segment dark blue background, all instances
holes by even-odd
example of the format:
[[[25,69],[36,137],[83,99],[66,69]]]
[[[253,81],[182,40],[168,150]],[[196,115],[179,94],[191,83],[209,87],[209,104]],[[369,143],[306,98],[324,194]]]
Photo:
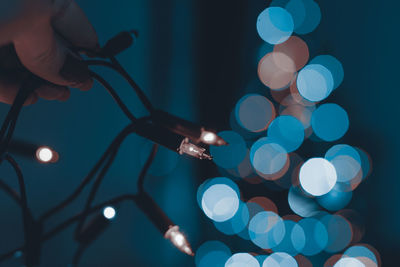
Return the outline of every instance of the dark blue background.
[[[210,1],[144,1],[82,1],[80,3],[97,30],[101,43],[122,30],[136,28],[141,34],[134,46],[119,56],[122,63],[144,89],[156,106],[191,120],[198,121],[221,130],[227,129],[230,111],[249,86],[260,88],[256,73],[258,49],[262,42],[256,34],[255,23],[257,16],[266,6],[266,1]],[[367,231],[365,241],[376,247],[381,254],[385,266],[395,266],[400,238],[399,222],[400,184],[397,166],[400,161],[399,126],[399,103],[400,97],[398,83],[399,62],[398,12],[400,3],[392,2],[366,1],[319,1],[323,19],[316,31],[304,37],[309,44],[311,57],[323,53],[332,54],[342,62],[345,70],[344,82],[327,101],[339,103],[349,112],[350,128],[348,134],[339,142],[359,146],[369,152],[373,161],[373,173],[356,191],[350,206],[361,212],[366,221]],[[128,122],[104,89],[96,85],[90,92],[73,91],[70,100],[65,103],[42,101],[23,110],[16,132],[16,138],[52,146],[61,153],[60,163],[46,166],[20,159],[25,174],[30,205],[37,216],[69,194],[81,181],[112,139]],[[81,266],[194,266],[193,259],[180,253],[170,244],[131,202],[118,207],[118,215],[113,224],[84,254]],[[251,244],[236,238],[227,238],[217,232],[198,207],[195,200],[196,187],[206,178],[218,175],[215,167],[210,164],[186,158],[179,158],[166,151],[165,158],[168,166],[177,166],[166,176],[151,175],[146,182],[146,188],[165,211],[185,232],[194,248],[209,239],[225,240],[234,252],[255,250]],[[149,145],[140,137],[130,137],[124,144],[114,165],[105,179],[96,203],[125,192],[136,192],[136,179]],[[0,251],[6,251],[22,243],[22,227],[19,208],[4,194],[0,194]],[[42,266],[67,266],[76,248],[72,238],[73,227],[43,245]],[[145,111],[126,84],[117,76],[101,70],[102,74],[111,81],[135,114],[144,115]],[[48,228],[79,211],[85,198],[81,197],[69,208],[48,223]],[[267,195],[276,202],[280,210],[287,211],[286,192],[271,195]],[[16,180],[8,166],[1,166],[1,178],[16,187]],[[20,259],[14,259],[3,266],[21,266]],[[245,194],[263,193],[250,188],[243,188]],[[1,103],[0,113],[4,117],[9,107]],[[324,150],[316,148],[313,152],[320,153]]]

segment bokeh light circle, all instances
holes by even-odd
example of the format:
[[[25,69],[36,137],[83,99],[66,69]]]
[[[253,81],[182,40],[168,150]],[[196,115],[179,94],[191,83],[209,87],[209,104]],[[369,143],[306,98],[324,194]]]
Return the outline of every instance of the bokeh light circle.
[[[264,249],[268,249],[276,247],[283,239],[285,234],[285,226],[281,217],[273,212],[267,211],[263,211],[256,214],[250,221],[248,228],[250,237],[253,243],[260,247]]]
[[[326,194],[319,197],[317,197],[317,201],[319,205],[320,205],[324,208],[330,211],[337,211],[346,207],[351,200],[352,196],[352,191],[344,191],[338,190],[335,186],[331,191]]]
[[[347,113],[343,108],[336,104],[328,103],[320,106],[313,112],[311,120],[311,124],[314,132],[316,136],[325,141],[334,141],[339,139],[344,136],[347,131],[349,127],[349,121]]]
[[[232,255],[230,249],[223,243],[219,241],[207,241],[200,246],[197,250],[195,256],[195,261],[196,267],[211,267],[209,266],[223,267],[228,259]]]
[[[289,12],[282,8],[278,7],[269,7],[260,13],[257,19],[257,31],[259,35],[262,39],[268,43],[273,44],[279,44],[285,42],[292,34],[294,27],[294,23],[292,17]]]
[[[285,152],[291,152],[296,150],[303,143],[304,139],[304,128],[302,123],[296,118],[292,116],[284,115],[278,117],[272,121],[271,125],[269,126],[267,134],[269,138],[273,140],[281,146],[287,151]]]
[[[286,151],[283,147],[269,139],[264,137],[256,141],[252,146],[250,150],[250,160],[253,167],[259,175],[268,180],[273,180],[278,178],[283,175],[282,171],[288,168],[289,157]]]
[[[328,243],[328,233],[324,225],[318,220],[314,218],[306,218],[299,221],[298,223],[303,229],[305,233],[306,239],[305,245],[301,252],[303,255],[310,256],[315,255],[323,251]]]
[[[310,194],[314,196],[321,196],[328,193],[335,185],[337,180],[337,176],[335,168],[329,161],[323,158],[312,158],[305,162],[300,169],[299,178],[300,184],[305,191]]]
[[[334,81],[334,85],[333,89],[335,89],[342,83],[344,76],[344,72],[343,67],[339,60],[334,57],[330,55],[321,55],[316,57],[309,63],[312,64],[318,64],[322,65],[328,69],[332,75]]]
[[[214,221],[214,224],[217,230],[227,235],[232,235],[237,234],[244,230],[246,227],[249,221],[249,211],[247,206],[246,203],[240,202],[238,210],[232,218],[226,221],[222,222],[218,222]]]
[[[265,97],[258,94],[247,94],[240,99],[236,105],[235,110],[235,117],[240,126],[247,130],[251,132],[260,132],[266,130],[271,121],[275,118],[275,109],[272,103]]]
[[[319,24],[321,20],[321,11],[318,4],[313,0],[291,0],[287,3],[286,8],[292,16],[294,23],[295,27],[294,28],[294,32],[298,34],[306,34],[312,32]]]
[[[213,157],[213,161],[219,166],[227,169],[234,168],[242,162],[245,157],[247,153],[247,149],[246,144],[242,136],[235,132],[231,131],[223,131],[218,133],[218,137],[219,136],[229,143],[225,146],[210,146],[210,152]]]
[[[302,97],[310,101],[314,102],[318,102],[323,100],[329,96],[333,89],[334,85],[333,77],[329,70],[325,67],[321,65],[317,64],[312,64],[305,67],[298,73],[296,83],[298,91]]]
[[[276,45],[273,50],[274,52],[278,52],[286,54],[287,56],[291,58],[295,65],[295,70],[297,71],[304,67],[307,62],[309,58],[309,52],[307,44],[299,37],[297,36],[293,36],[283,43]]]
[[[296,255],[304,248],[305,244],[305,235],[304,231],[301,226],[300,226],[295,222],[291,220],[284,220],[285,230],[285,235],[283,239],[273,250],[274,251],[280,252],[284,252],[292,256]]]
[[[213,220],[218,222],[222,222],[231,219],[236,213],[239,207],[239,197],[235,190],[225,184],[216,184],[211,186],[203,193],[201,205],[204,212],[209,218]]]
[[[282,252],[276,252],[267,257],[263,263],[262,267],[298,267],[297,261],[290,255],[286,253]]]
[[[291,187],[289,191],[288,198],[288,202],[290,207],[293,212],[302,217],[308,217],[313,216],[316,212],[320,211],[320,208],[316,202],[314,198],[311,198],[306,195],[302,192],[300,188],[296,187]]]
[[[347,247],[350,243],[352,239],[352,229],[350,224],[344,217],[337,215],[332,215],[328,214],[323,216],[320,221],[324,224],[326,229],[328,233],[328,241],[327,245],[324,250],[329,253],[335,253],[340,251]]]
[[[260,265],[257,259],[253,256],[247,253],[238,253],[234,254],[226,261],[225,266],[226,267],[260,267]]]
[[[283,53],[279,52],[271,52],[263,57],[259,62],[258,67],[258,76],[261,82],[272,90],[281,90],[288,86],[291,82],[295,76],[296,68],[294,61],[290,57]]]

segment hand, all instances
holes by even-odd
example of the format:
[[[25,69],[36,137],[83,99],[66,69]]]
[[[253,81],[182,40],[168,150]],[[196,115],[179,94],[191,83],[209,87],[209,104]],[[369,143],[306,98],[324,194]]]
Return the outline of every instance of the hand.
[[[77,54],[73,53],[68,47],[72,46],[95,50],[99,47],[96,33],[84,13],[73,0],[0,0],[0,102],[11,104],[24,80],[30,72],[47,81],[26,100],[25,105],[35,103],[39,97],[49,100],[59,100],[64,101],[68,99],[70,94],[68,86],[78,88],[82,90],[90,90],[93,82],[90,76],[86,65]]]

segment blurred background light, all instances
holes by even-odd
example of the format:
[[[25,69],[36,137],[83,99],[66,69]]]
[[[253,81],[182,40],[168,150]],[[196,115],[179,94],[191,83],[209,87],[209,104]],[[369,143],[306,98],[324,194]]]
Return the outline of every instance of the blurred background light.
[[[339,60],[334,57],[330,55],[320,55],[311,60],[310,64],[318,64],[323,66],[328,69],[332,76],[334,84],[333,89],[333,90],[340,86],[344,78],[344,72],[343,67]]]
[[[316,136],[325,141],[334,141],[339,139],[344,136],[347,131],[349,127],[349,121],[347,113],[343,108],[336,104],[328,103],[330,104],[324,104],[320,106],[313,112],[311,120],[311,124],[314,132]]]
[[[328,215],[323,216],[320,221],[324,224],[326,229],[328,233],[328,242],[324,250],[329,253],[335,253],[341,251],[349,245],[352,239],[352,229],[350,224],[344,217],[337,215],[326,214]]]
[[[257,259],[253,256],[247,253],[236,253],[229,258],[225,264],[225,267],[260,267],[260,265]]]
[[[312,0],[291,0],[287,3],[286,8],[293,18],[294,22],[294,32],[298,34],[306,34],[312,32],[319,24],[321,20],[321,11],[318,4]]]
[[[255,215],[251,220],[248,227],[250,237],[253,243],[261,248],[266,249],[270,249],[275,247],[283,240],[285,233],[285,226],[281,217],[275,213],[270,211],[263,211]]]
[[[293,212],[302,217],[308,217],[312,216],[317,212],[321,209],[320,208],[318,204],[316,203],[315,199],[308,196],[304,193],[302,191],[299,187],[294,187],[294,186],[290,188],[288,195],[288,202],[290,207]]]
[[[213,161],[219,166],[227,169],[234,168],[240,164],[246,156],[247,150],[246,144],[242,136],[235,132],[231,131],[224,131],[218,133],[218,137],[219,136],[229,143],[225,146],[210,146],[210,152],[213,157]]]
[[[246,203],[240,202],[239,205],[238,209],[234,216],[228,220],[221,222],[214,221],[213,223],[217,230],[227,235],[232,235],[237,234],[244,230],[246,227],[249,221],[249,211],[247,206]]]
[[[302,97],[310,101],[314,102],[318,102],[323,100],[329,96],[333,89],[334,85],[333,76],[327,68],[322,65],[318,64],[311,64],[306,66],[298,73],[296,82],[298,91]]]
[[[320,205],[324,208],[330,211],[337,211],[346,207],[351,200],[352,196],[352,191],[344,191],[338,190],[336,186],[333,189],[326,194],[318,197],[316,199],[319,205]]]
[[[213,220],[218,222],[222,222],[231,219],[236,213],[239,207],[239,197],[235,190],[225,184],[214,184],[205,190],[205,192],[203,193],[201,205],[204,212],[209,218]]]
[[[287,153],[285,149],[281,146],[268,138],[263,137],[256,141],[252,146],[250,150],[250,160],[252,165],[259,175],[268,180],[273,180],[277,179],[282,176],[289,166],[289,158]]]
[[[284,220],[285,232],[284,238],[283,239],[277,246],[273,248],[273,251],[282,252],[284,252],[292,256],[296,255],[304,248],[305,244],[305,235],[304,231],[301,226],[300,226],[295,222],[291,220]]]
[[[195,261],[196,267],[208,267],[212,266],[219,267],[224,267],[225,263],[232,254],[228,246],[223,243],[219,241],[207,241],[200,246],[197,250],[195,254]]]
[[[257,20],[257,30],[260,37],[265,41],[271,44],[279,44],[286,41],[292,34],[294,27],[293,19],[289,12],[282,8],[278,7],[269,7],[260,13]]]
[[[300,147],[303,142],[304,138],[304,128],[302,123],[296,118],[292,116],[284,115],[278,117],[272,121],[271,125],[268,128],[268,138],[275,141],[278,144],[284,148],[286,152],[290,152],[294,151]]]
[[[328,243],[328,233],[324,225],[318,220],[314,218],[306,218],[299,221],[298,223],[303,229],[305,233],[306,239],[305,245],[301,252],[304,256],[309,256],[315,255],[323,251]]]
[[[368,263],[372,263],[373,265],[369,264],[364,266],[381,266],[381,262],[380,257],[377,251],[372,247],[368,245],[364,244],[359,244],[349,247],[343,254],[342,259],[351,258],[355,258],[362,262]]]
[[[247,94],[240,99],[236,105],[235,110],[235,114],[236,120],[240,126],[247,130],[251,132],[261,132],[266,130],[271,121],[276,117],[275,109],[272,103],[266,97],[256,94]]]
[[[300,184],[305,191],[310,194],[314,196],[320,196],[328,193],[335,185],[337,180],[337,176],[335,168],[329,161],[323,158],[313,158],[308,160],[304,163],[300,169],[299,178]]]
[[[288,40],[280,44],[274,46],[273,51],[275,52],[282,53],[288,56],[293,62],[295,66],[295,70],[297,71],[304,67],[307,62],[308,62],[309,58],[309,52],[307,44],[300,37],[296,36],[291,36]]]
[[[336,267],[366,267],[361,261],[356,258],[351,258],[345,257],[347,258],[342,258],[333,266]]]
[[[272,90],[281,90],[289,86],[295,75],[296,69],[295,63],[290,57],[283,53],[279,52],[272,52],[267,54],[259,61],[258,68],[258,76],[261,82]]]
[[[290,115],[298,119],[302,124],[305,130],[309,129],[311,125],[311,117],[312,113],[315,109],[315,107],[313,106],[305,106],[298,104],[294,104],[286,107],[282,106],[281,107],[285,108],[279,113],[282,115]]]
[[[262,267],[298,267],[297,261],[290,255],[286,253],[282,252],[277,252],[268,256],[263,263]]]

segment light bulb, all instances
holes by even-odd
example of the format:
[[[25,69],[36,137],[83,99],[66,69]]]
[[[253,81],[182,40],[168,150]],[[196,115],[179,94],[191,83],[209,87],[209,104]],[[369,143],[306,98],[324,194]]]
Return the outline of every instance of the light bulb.
[[[36,151],[36,157],[39,162],[44,163],[53,163],[57,161],[58,161],[58,153],[47,146],[40,146]]]
[[[179,154],[185,154],[201,159],[205,159],[212,160],[212,156],[206,153],[206,149],[205,149],[194,144],[190,143],[188,138],[185,138],[182,142],[178,150]]]
[[[116,214],[116,212],[114,208],[110,206],[108,207],[107,207],[103,209],[103,213],[104,217],[110,220],[114,218]]]
[[[185,236],[179,230],[179,226],[175,225],[176,226],[171,226],[165,234],[164,236],[165,238],[170,240],[174,246],[184,253],[185,253],[191,256],[195,256]]]
[[[200,137],[201,142],[205,143],[206,144],[218,146],[227,145],[229,144],[223,139],[216,134],[216,133],[202,129],[201,138]]]

